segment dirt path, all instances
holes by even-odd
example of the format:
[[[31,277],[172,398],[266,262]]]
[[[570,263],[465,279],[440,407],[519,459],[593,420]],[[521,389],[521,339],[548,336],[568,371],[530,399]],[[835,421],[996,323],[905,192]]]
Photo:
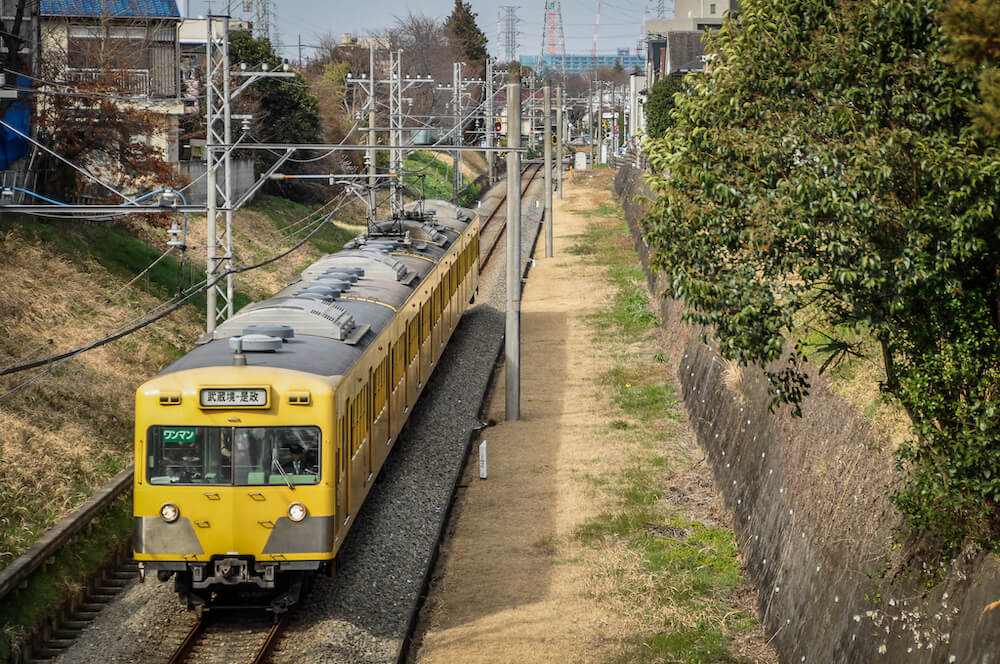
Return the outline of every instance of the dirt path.
[[[611,200],[605,181],[599,186],[568,185],[564,201],[555,200],[555,258],[544,259],[544,238],[540,239],[522,302],[522,397],[520,422],[504,422],[504,375],[498,375],[489,405],[489,417],[500,423],[482,432],[488,448],[488,480],[480,480],[475,452],[471,458],[437,575],[424,612],[422,642],[415,660],[421,664],[484,662],[604,662],[620,654],[625,641],[661,627],[648,625],[607,597],[607,571],[621,564],[621,552],[588,550],[574,534],[608,507],[605,494],[595,488],[595,478],[615,474],[625,464],[625,453],[615,441],[607,399],[596,379],[612,367],[614,349],[595,331],[591,317],[606,307],[613,292],[604,268],[568,250],[588,228],[592,211]],[[761,650],[758,635],[755,644],[736,646],[746,654]],[[713,496],[708,497],[713,512],[719,512]],[[751,595],[733,601],[746,605]],[[756,661],[775,661],[762,654]]]

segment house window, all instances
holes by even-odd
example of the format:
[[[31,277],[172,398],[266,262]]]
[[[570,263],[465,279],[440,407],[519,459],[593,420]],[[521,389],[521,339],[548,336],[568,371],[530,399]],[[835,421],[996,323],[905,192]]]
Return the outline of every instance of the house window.
[[[710,7],[710,14],[715,16],[716,12],[716,4],[711,2]]]

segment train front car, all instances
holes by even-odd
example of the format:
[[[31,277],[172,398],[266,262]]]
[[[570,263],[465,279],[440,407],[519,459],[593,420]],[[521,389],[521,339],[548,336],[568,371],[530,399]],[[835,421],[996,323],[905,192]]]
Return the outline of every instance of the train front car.
[[[208,366],[168,373],[143,385],[138,391],[136,425],[135,556],[149,573],[155,571],[162,581],[174,576],[176,589],[188,607],[199,611],[207,605],[248,603],[248,593],[265,599],[278,612],[297,601],[303,572],[315,570],[332,558],[335,510],[329,479],[335,473],[328,442],[333,434],[333,392],[331,383],[308,373],[258,366]]]
[[[279,613],[297,601],[304,575],[333,565],[339,547],[478,284],[479,223],[472,211],[435,201],[400,220],[381,222],[334,254],[324,257],[272,298],[247,307],[218,327],[212,336],[136,391],[135,555],[145,575],[154,572],[161,581],[171,578],[187,607],[199,611],[231,605],[246,606],[266,597],[266,606]]]

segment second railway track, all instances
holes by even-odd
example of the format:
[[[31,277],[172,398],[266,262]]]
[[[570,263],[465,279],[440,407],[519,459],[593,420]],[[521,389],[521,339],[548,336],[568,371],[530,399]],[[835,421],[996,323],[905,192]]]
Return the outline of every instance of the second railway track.
[[[484,248],[481,254],[481,264],[486,266],[500,241],[506,228],[506,217],[500,215],[501,210],[506,214],[507,204],[507,197],[503,196],[491,213],[483,221],[483,229],[482,233]],[[525,165],[522,171],[521,197],[523,199],[531,185],[535,182],[536,177],[541,171],[542,163],[530,163]]]

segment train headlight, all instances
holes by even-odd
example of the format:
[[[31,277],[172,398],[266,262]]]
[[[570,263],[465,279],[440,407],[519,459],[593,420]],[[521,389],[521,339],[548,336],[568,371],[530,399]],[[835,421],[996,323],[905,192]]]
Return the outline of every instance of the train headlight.
[[[305,505],[299,502],[293,502],[288,509],[288,516],[291,521],[296,522],[302,521],[307,515],[307,509]]]
[[[164,503],[160,509],[160,515],[163,520],[168,523],[172,523],[179,518],[179,509],[174,503]]]

